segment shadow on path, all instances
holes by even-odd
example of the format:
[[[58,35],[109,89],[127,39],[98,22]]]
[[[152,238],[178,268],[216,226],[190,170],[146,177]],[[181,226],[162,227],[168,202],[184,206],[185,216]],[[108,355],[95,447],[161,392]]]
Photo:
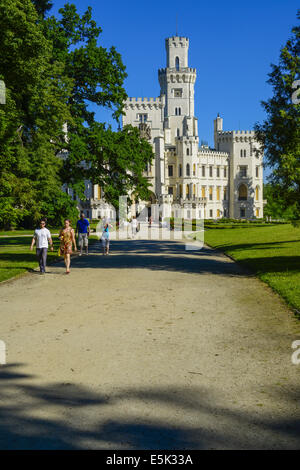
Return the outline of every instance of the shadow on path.
[[[171,449],[199,449],[222,448],[240,449],[297,448],[300,431],[300,425],[295,416],[286,415],[284,419],[276,419],[266,416],[262,413],[255,415],[222,406],[222,396],[218,396],[215,392],[199,386],[192,386],[188,388],[172,387],[155,387],[148,389],[124,389],[110,396],[69,383],[52,383],[42,386],[29,384],[31,377],[18,371],[25,364],[14,364],[0,368],[0,449],[81,449],[86,448]],[[161,405],[170,412],[192,417],[190,426],[187,419],[181,425],[175,417],[173,425],[163,419],[150,419],[151,412]],[[104,416],[105,407],[118,408],[123,403],[142,405],[148,416],[140,415],[137,410],[131,415],[129,411],[118,418],[115,411],[111,420]],[[57,418],[50,417],[38,417],[37,414],[49,410],[56,411]],[[287,393],[286,402],[299,400],[300,388],[295,394]],[[78,410],[83,415],[83,409],[85,418],[84,424],[78,417]]]
[[[103,256],[100,242],[94,244],[90,252],[94,255],[72,258],[72,268],[85,268],[126,269],[130,268],[137,269],[143,269],[173,271],[184,273],[205,274],[225,274],[233,276],[241,276],[250,275],[249,271],[241,267],[224,256],[208,247],[204,247],[200,250],[186,251],[184,243],[178,243],[171,241],[126,240],[122,241],[112,241],[111,246],[110,255]]]

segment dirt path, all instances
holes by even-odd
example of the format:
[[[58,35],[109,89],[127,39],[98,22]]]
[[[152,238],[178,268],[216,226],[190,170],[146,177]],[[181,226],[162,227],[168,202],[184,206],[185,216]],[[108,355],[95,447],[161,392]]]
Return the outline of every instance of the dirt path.
[[[185,252],[183,244],[174,242],[138,241],[112,242],[112,254],[107,257],[100,256],[98,243],[89,256],[74,259],[70,276],[65,276],[62,264],[52,265],[45,276],[31,274],[0,286],[0,339],[5,341],[7,348],[7,365],[0,367],[0,449],[76,449],[83,448],[128,449],[187,449],[300,448],[300,367],[291,363],[292,342],[300,337],[300,325],[277,295],[226,257],[208,248],[195,252]]]

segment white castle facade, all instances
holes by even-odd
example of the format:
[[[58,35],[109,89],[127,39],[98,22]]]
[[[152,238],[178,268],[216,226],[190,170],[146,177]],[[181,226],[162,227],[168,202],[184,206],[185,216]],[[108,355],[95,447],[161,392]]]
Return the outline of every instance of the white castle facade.
[[[128,98],[124,107],[123,126],[128,124],[139,127],[143,136],[147,138],[152,145],[155,156],[152,165],[147,168],[146,173],[151,185],[151,197],[149,201],[140,201],[132,206],[132,213],[138,214],[147,208],[149,217],[151,204],[159,204],[161,217],[170,216],[190,218],[201,217],[208,219],[233,218],[245,218],[250,219],[263,217],[263,154],[255,137],[254,131],[223,131],[223,120],[219,115],[214,121],[214,149],[203,145],[199,146],[198,123],[194,108],[194,87],[196,79],[196,68],[189,68],[188,59],[189,40],[185,37],[174,36],[166,39],[167,67],[159,70],[158,75],[160,87],[160,96],[156,98]],[[80,204],[90,218],[108,217],[112,216],[111,208],[102,200],[101,189],[87,182],[88,201]]]

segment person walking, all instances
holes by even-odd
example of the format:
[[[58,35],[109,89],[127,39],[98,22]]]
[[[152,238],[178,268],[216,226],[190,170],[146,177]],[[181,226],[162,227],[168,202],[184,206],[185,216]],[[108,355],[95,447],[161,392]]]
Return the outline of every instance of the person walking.
[[[132,238],[134,238],[137,232],[137,226],[138,226],[136,217],[134,216],[131,222],[132,236]]]
[[[40,270],[40,274],[45,274],[46,270],[47,255],[49,243],[51,247],[51,251],[53,251],[53,244],[50,231],[46,227],[46,219],[44,218],[40,220],[40,228],[35,230],[32,240],[30,249],[32,252],[35,242],[36,244],[36,253],[39,263]]]
[[[60,241],[60,255],[65,257],[64,258],[66,269],[66,274],[70,274],[70,263],[71,261],[70,256],[72,253],[72,247],[74,243],[74,251],[76,252],[77,250],[76,245],[76,241],[74,231],[72,227],[71,226],[70,221],[69,219],[65,219],[64,224],[64,228],[60,231],[59,235]]]
[[[80,251],[79,256],[82,256],[83,252],[83,245],[85,246],[86,254],[87,256],[88,254],[88,239],[90,235],[90,225],[88,219],[85,218],[85,216],[84,212],[81,212],[80,219],[77,221],[75,235],[76,235],[78,231],[78,246],[80,247]]]
[[[103,255],[109,255],[109,248],[110,244],[109,233],[109,228],[112,228],[112,225],[108,223],[107,222],[104,226],[104,227],[101,238],[102,245],[103,251]]]

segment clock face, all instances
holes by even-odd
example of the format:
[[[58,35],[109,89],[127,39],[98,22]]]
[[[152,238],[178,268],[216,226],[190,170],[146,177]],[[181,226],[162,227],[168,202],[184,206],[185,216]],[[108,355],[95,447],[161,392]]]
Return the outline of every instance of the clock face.
[[[140,123],[139,126],[140,133],[141,137],[147,140],[150,140],[151,138],[151,130],[150,126],[149,126],[145,123]]]

